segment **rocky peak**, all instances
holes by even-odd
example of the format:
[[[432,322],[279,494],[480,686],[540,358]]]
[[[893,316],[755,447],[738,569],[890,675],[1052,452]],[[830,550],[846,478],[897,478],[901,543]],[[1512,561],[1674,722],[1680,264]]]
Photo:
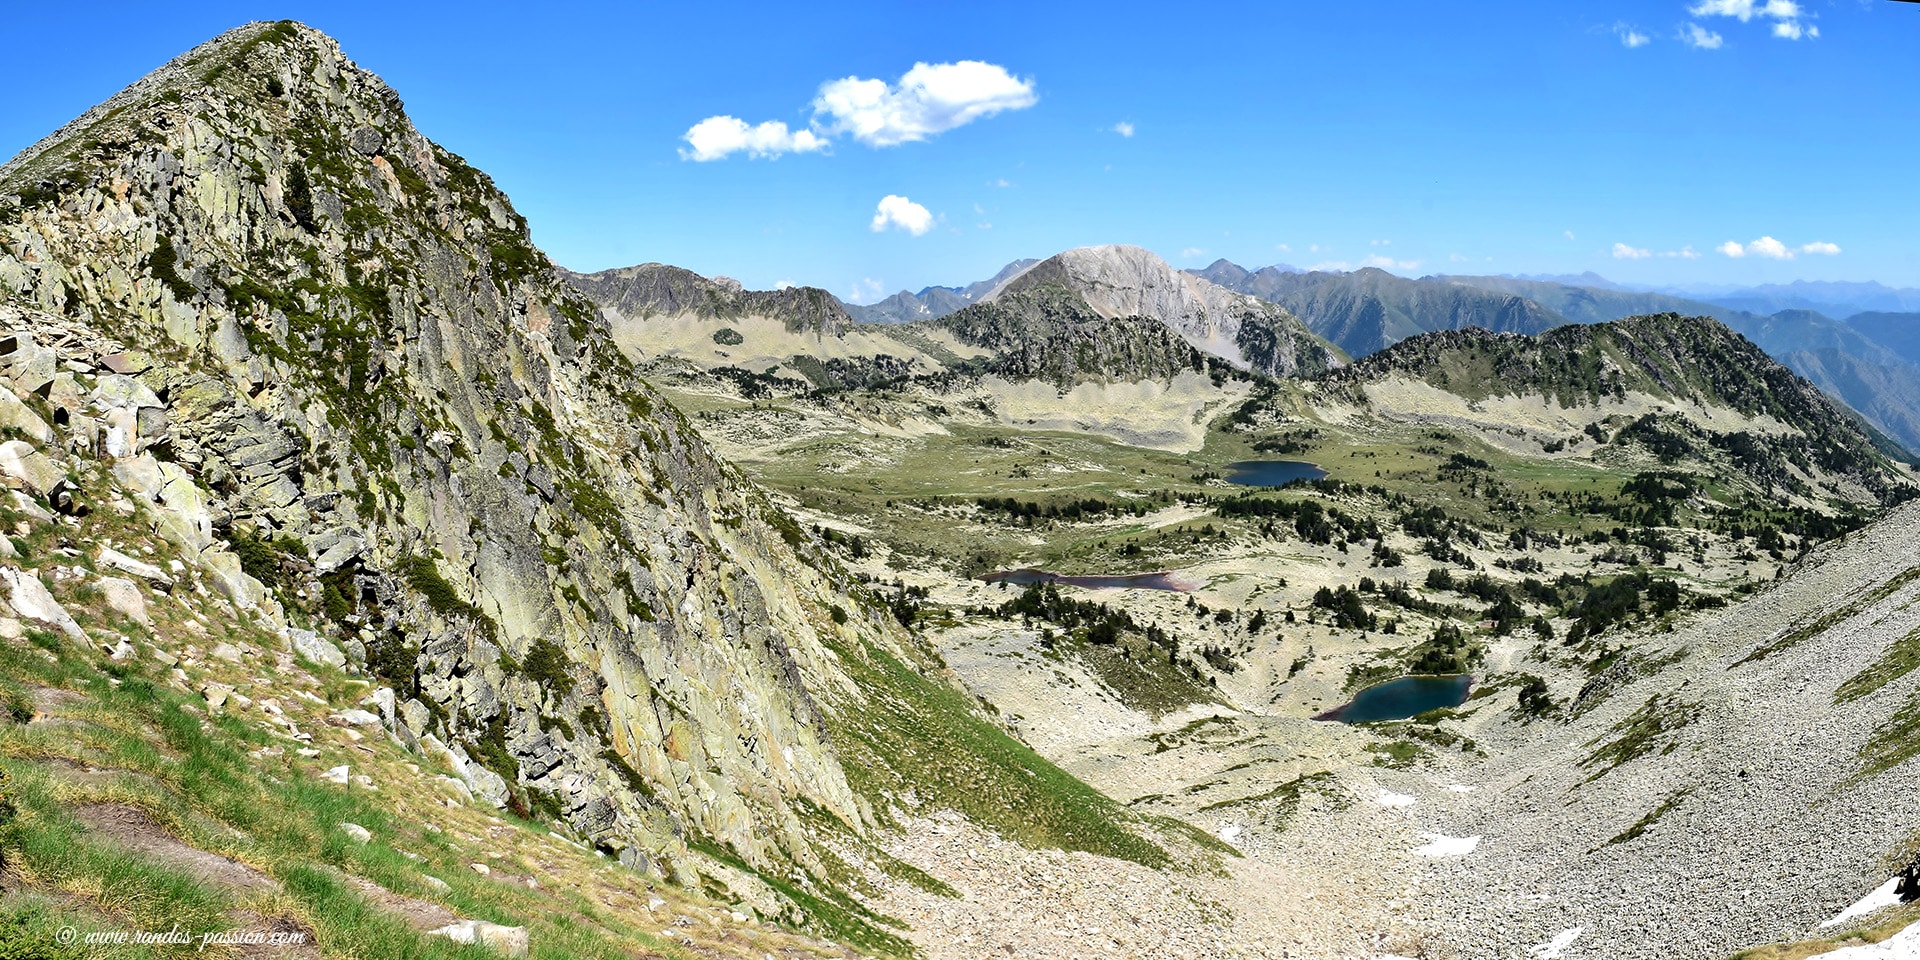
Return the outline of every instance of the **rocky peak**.
[[[735,319],[756,316],[780,320],[790,331],[812,331],[823,336],[837,336],[854,326],[854,320],[843,303],[826,291],[812,287],[791,287],[770,291],[748,291],[739,281],[725,277],[708,278],[682,268],[656,262],[586,274],[562,270],[565,279],[617,321],[643,322],[654,317],[694,316],[704,319]]]
[[[805,814],[861,828],[872,805],[852,790],[830,736],[831,718],[856,715],[863,696],[841,665],[862,655],[907,656],[907,637],[836,568],[800,528],[709,452],[676,411],[635,377],[593,308],[530,243],[524,222],[488,178],[414,129],[394,92],[312,29],[285,22],[242,26],[176,59],[11,161],[0,174],[0,325],[21,335],[5,356],[18,395],[57,408],[108,405],[95,455],[163,509],[162,531],[196,562],[240,574],[235,556],[248,557],[256,607],[276,597],[288,625],[338,645],[347,666],[395,692],[402,736],[429,762],[467,779],[479,797],[557,822],[629,863],[687,879],[714,867],[692,849],[729,850],[734,863],[820,872]],[[44,348],[55,331],[64,350],[89,372],[52,368]],[[778,898],[726,867],[741,897]]]
[[[1151,252],[1135,246],[1107,245],[1069,250],[1036,264],[1008,279],[984,299],[993,302],[1048,287],[1067,289],[1100,315],[1114,318],[1136,316],[1152,317],[1174,330],[1197,349],[1243,368],[1281,376],[1315,373],[1338,365],[1342,358],[1284,309],[1178,270]]]

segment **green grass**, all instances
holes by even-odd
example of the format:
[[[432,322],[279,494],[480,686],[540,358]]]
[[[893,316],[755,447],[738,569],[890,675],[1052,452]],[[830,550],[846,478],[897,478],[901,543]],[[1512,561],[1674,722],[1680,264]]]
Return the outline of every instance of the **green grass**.
[[[1677,732],[1699,717],[1702,706],[1697,702],[1684,701],[1675,696],[1655,694],[1629,716],[1618,722],[1610,729],[1611,739],[1604,735],[1585,744],[1596,749],[1578,763],[1584,769],[1594,770],[1584,782],[1593,782],[1624,763],[1657,751],[1664,755],[1678,748]]]
[[[1920,666],[1920,627],[1890,644],[1877,661],[1850,678],[1837,689],[1834,698],[1836,704],[1848,703],[1863,698]]]
[[[1608,840],[1605,845],[1623,844],[1639,837],[1666,815],[1676,808],[1692,793],[1694,788],[1688,787],[1670,794],[1659,804],[1644,815],[1633,825],[1621,833]]]
[[[646,934],[612,933],[554,910],[553,894],[520,889],[477,877],[464,866],[473,853],[460,851],[442,834],[421,830],[418,816],[396,814],[383,794],[348,790],[318,781],[291,756],[249,757],[248,750],[280,742],[231,714],[201,719],[197,698],[153,682],[136,667],[94,664],[89,652],[42,633],[31,643],[0,643],[0,684],[16,690],[32,685],[76,690],[84,697],[62,709],[66,721],[57,727],[0,722],[0,769],[11,775],[7,793],[17,812],[0,825],[0,857],[39,895],[0,900],[0,930],[14,930],[45,945],[59,925],[87,929],[230,929],[229,910],[247,906],[268,917],[287,916],[311,932],[327,955],[422,960],[493,957],[489,950],[425,936],[370,902],[343,878],[350,873],[401,894],[444,902],[459,915],[530,928],[536,958],[626,957],[639,945],[676,954]],[[280,883],[277,894],[240,894],[210,886],[174,869],[96,841],[70,812],[82,802],[112,802],[136,806],[160,827],[191,846],[250,865]],[[45,762],[55,757],[123,773],[106,784],[69,782],[50,773]],[[334,825],[357,822],[375,834],[373,843],[355,843]],[[111,948],[99,956],[144,957],[147,948]],[[448,882],[452,892],[440,894],[423,879],[430,874]],[[59,654],[53,661],[40,654],[48,646]]]
[[[1902,589],[1920,578],[1920,567],[1915,567],[1891,578],[1861,596],[1832,609],[1809,621],[1796,625],[1776,639],[1757,648],[1735,664],[1737,666],[1760,660],[1805,641],[1850,619]]]
[[[1081,851],[1133,861],[1156,869],[1171,862],[1166,851],[1143,835],[1137,818],[1107,796],[1066,773],[979,716],[966,696],[944,683],[923,676],[889,653],[872,648],[835,650],[852,679],[865,691],[868,702],[856,710],[844,707],[831,722],[844,767],[853,786],[869,798],[902,798],[910,789],[931,809],[951,808],[1007,837],[1028,845]]]

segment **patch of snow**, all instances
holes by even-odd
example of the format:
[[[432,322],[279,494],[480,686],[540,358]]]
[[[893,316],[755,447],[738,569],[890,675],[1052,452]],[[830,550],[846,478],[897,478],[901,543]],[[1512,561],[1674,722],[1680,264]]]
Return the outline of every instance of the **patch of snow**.
[[[1221,841],[1230,843],[1238,837],[1242,830],[1241,826],[1237,824],[1229,824],[1219,828],[1218,835]]]
[[[1920,921],[1907,926],[1892,937],[1880,943],[1848,947],[1814,955],[1807,960],[1907,960],[1920,955]]]
[[[1412,806],[1417,802],[1414,796],[1398,793],[1382,788],[1372,802],[1381,806],[1391,808]]]
[[[1823,929],[1833,927],[1884,908],[1902,902],[1895,891],[1900,878],[1894,877],[1833,917],[1821,923],[1819,927]]]
[[[1529,956],[1543,960],[1559,960],[1567,948],[1584,933],[1584,927],[1574,927],[1563,931],[1544,944],[1537,945],[1529,949]]]
[[[1472,853],[1477,847],[1482,837],[1478,835],[1463,838],[1449,837],[1441,834],[1423,833],[1422,836],[1430,842],[1415,848],[1412,852],[1418,855],[1433,857],[1463,856]]]
[[[1464,785],[1456,783],[1448,786],[1449,791],[1457,793],[1469,793],[1477,789],[1475,786]]]

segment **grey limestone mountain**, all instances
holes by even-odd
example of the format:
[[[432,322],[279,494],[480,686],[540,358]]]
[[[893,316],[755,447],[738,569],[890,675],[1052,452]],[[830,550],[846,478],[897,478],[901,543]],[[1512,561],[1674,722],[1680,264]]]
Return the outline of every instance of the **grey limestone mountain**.
[[[1405,338],[1429,331],[1475,327],[1501,332],[1535,334],[1567,322],[1566,318],[1523,297],[1402,278],[1373,267],[1347,273],[1296,273],[1268,267],[1253,273],[1242,271],[1237,283],[1228,286],[1281,304],[1302,318],[1312,330],[1359,358]],[[1238,268],[1218,263],[1208,269],[1215,275],[1230,279]]]
[[[1602,323],[1627,317],[1661,314],[1713,317],[1732,328],[1863,416],[1873,426],[1910,451],[1920,447],[1920,365],[1875,341],[1871,333],[1812,311],[1790,310],[1768,315],[1659,292],[1627,289],[1590,273],[1576,277],[1434,276],[1408,280],[1371,267],[1348,273],[1298,272],[1278,265],[1249,271],[1222,259],[1196,275],[1286,306],[1318,333],[1358,358],[1423,332],[1472,328],[1532,335],[1568,323]]]
[[[961,286],[929,286],[914,294],[904,290],[871,305],[848,305],[847,310],[862,323],[907,323],[941,318],[979,301],[1007,279],[1037,262],[1032,259],[1019,259],[1008,264],[990,278]]]
[[[821,845],[831,835],[855,843],[877,821],[949,789],[925,765],[965,766],[984,811],[1034,809],[1028,777],[1043,767],[951,691],[892,616],[761,490],[716,456],[614,346],[607,322],[529,240],[525,222],[487,177],[412,127],[395,92],[316,31],[287,22],[240,26],[176,59],[0,167],[0,293],[10,324],[120,362],[135,395],[113,467],[155,500],[171,539],[222,570],[235,598],[295,631],[346,648],[350,668],[395,691],[399,735],[428,756],[450,756],[480,796],[556,822],[622,861],[685,881],[709,876],[765,914],[820,918],[848,882]],[[751,296],[670,268],[647,267],[602,280],[710,310],[779,309],[797,325],[832,328],[846,316],[817,290]],[[1070,780],[1064,843],[1156,851],[1105,799]],[[36,389],[56,407],[110,387],[52,362]],[[814,893],[802,912],[793,877]]]
[[[748,291],[730,278],[706,278],[680,267],[651,263],[585,274],[561,270],[560,275],[609,314],[616,323],[643,321],[652,317],[687,315],[724,319],[758,315],[779,320],[791,331],[813,331],[829,335],[839,335],[855,322],[846,305],[825,291],[811,287],[791,287],[770,291]]]
[[[1251,295],[1239,293],[1182,272],[1147,250],[1123,244],[1071,249],[1033,265],[1006,280],[984,299],[988,303],[1048,288],[1062,289],[1104,317],[1142,316],[1156,318],[1197,349],[1241,368],[1277,376],[1307,375],[1336,367],[1345,359],[1288,312]]]

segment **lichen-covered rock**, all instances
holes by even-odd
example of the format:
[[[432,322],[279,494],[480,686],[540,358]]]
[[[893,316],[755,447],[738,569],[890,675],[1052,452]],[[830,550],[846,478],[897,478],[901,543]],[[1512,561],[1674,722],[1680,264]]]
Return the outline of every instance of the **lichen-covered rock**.
[[[392,89],[345,58],[329,38],[294,24],[243,26],[189,52],[0,167],[0,198],[45,181],[29,203],[0,207],[0,328],[35,332],[0,341],[0,368],[19,389],[56,393],[160,532],[199,568],[195,579],[275,626],[289,626],[283,603],[352,655],[344,663],[404,692],[395,733],[490,804],[554,810],[590,842],[682,879],[693,877],[689,838],[762,868],[825,874],[809,819],[868,826],[875,800],[856,795],[829,734],[829,715],[865,702],[836,650],[906,652],[909,640],[885,614],[830,617],[855,585],[795,523],[706,448],[680,414],[638,378],[593,308],[530,243],[525,223],[487,177],[413,129]],[[62,381],[43,332],[95,372]]]
[[[0,566],[0,581],[7,589],[7,602],[19,616],[57,629],[72,639],[84,642],[87,636],[75,620],[52,595],[39,577],[32,573],[8,566]]]
[[[98,581],[97,586],[109,608],[145,626],[151,627],[153,622],[148,612],[144,595],[133,581],[117,577],[103,577]]]

